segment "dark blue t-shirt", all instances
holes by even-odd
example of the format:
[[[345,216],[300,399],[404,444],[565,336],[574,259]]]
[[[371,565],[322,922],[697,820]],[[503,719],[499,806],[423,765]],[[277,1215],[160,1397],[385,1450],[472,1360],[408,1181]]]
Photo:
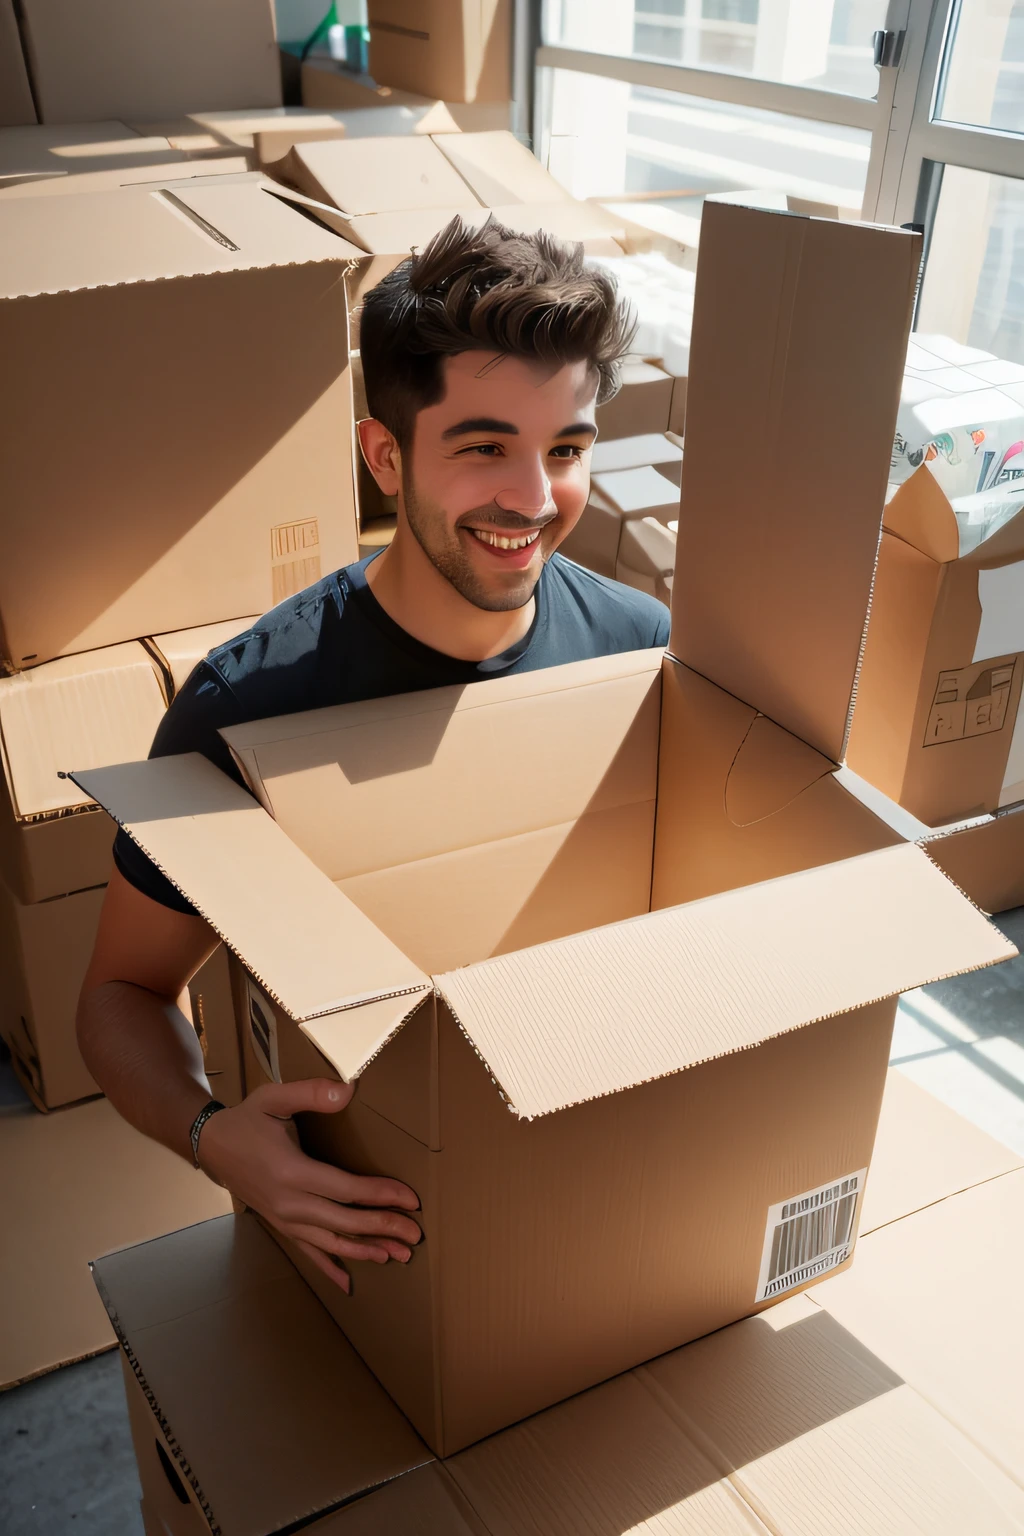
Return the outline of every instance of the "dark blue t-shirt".
[[[536,617],[527,635],[510,649],[481,663],[453,659],[414,639],[386,614],[367,584],[365,569],[374,556],[332,574],[272,610],[247,631],[212,652],[194,670],[173,701],[157,730],[150,757],[199,752],[241,783],[241,775],[218,731],[224,727],[338,704],[519,673],[610,654],[667,645],[669,630],[669,611],[654,598],[586,570],[556,553],[546,564],[536,589]],[[115,864],[130,883],[160,904],[186,913],[194,909],[122,831],[114,844]]]

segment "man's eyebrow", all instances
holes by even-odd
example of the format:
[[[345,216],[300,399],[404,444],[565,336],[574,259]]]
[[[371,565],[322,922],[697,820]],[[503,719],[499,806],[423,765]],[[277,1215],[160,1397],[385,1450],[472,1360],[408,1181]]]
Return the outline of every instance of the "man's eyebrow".
[[[556,434],[557,437],[578,436],[585,436],[592,439],[597,437],[598,430],[595,424],[587,422],[577,422],[566,427]]]
[[[478,433],[495,433],[507,435],[518,435],[518,428],[512,423],[491,417],[476,417],[465,419],[444,430],[441,440],[449,440],[460,436]]]

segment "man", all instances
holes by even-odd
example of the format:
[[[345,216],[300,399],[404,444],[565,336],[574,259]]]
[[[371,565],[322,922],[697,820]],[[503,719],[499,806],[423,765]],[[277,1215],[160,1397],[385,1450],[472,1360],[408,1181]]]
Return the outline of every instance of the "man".
[[[418,256],[403,263],[367,296],[361,315],[361,353],[370,418],[358,424],[362,454],[382,491],[398,500],[398,530],[388,550],[325,578],[280,606],[198,666],[167,712],[152,748],[154,756],[198,750],[235,778],[240,777],[218,731],[231,724],[360,699],[470,681],[668,642],[668,611],[653,599],[590,573],[554,552],[585,509],[596,404],[613,393],[632,327],[609,279],[546,236],[520,236],[493,222],[475,232],[455,220]],[[354,1088],[327,1079],[261,1087],[234,1109],[213,1104],[197,1038],[177,999],[217,942],[206,922],[122,832],[115,843],[116,863],[78,1010],[78,1040],[89,1069],[120,1113],[141,1131],[186,1156],[291,1239],[346,1291],[350,1284],[344,1260],[407,1261],[420,1235],[415,1192],[391,1179],[357,1177],[303,1155],[291,1117],[299,1112],[343,1112]]]

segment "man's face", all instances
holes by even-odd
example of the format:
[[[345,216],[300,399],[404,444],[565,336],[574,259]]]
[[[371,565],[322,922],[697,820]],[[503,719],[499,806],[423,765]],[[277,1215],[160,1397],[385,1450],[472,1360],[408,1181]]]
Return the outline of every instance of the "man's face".
[[[416,414],[412,445],[402,457],[402,500],[411,531],[435,567],[468,602],[489,612],[517,609],[529,602],[545,561],[582,515],[589,491],[589,450],[595,436],[596,375],[584,362],[555,369],[517,358],[475,350],[444,360],[445,398]]]

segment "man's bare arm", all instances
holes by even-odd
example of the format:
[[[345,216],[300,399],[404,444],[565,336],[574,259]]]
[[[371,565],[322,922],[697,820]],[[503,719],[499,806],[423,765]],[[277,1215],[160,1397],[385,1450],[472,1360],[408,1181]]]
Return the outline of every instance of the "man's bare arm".
[[[114,870],[104,903],[96,945],[83,985],[76,1022],[79,1047],[88,1068],[120,1114],[136,1128],[182,1156],[192,1158],[188,1132],[197,1113],[212,1096],[196,1031],[178,1003],[192,975],[214,950],[218,939],[203,919],[163,907],[138,891]]]
[[[191,1161],[190,1129],[200,1109],[212,1096],[196,1031],[178,1003],[192,975],[216,947],[217,938],[202,918],[169,910],[140,893],[115,870],[107,892],[94,953],[83,986],[77,1017],[78,1041],[87,1066],[121,1115],[139,1130]],[[405,1212],[419,1209],[414,1191],[393,1179],[360,1177],[309,1158],[301,1151],[291,1116],[303,1112],[335,1113],[344,1109],[352,1097],[353,1087],[326,1078],[260,1087],[236,1107],[221,1111],[206,1122],[200,1137],[199,1158],[203,1170],[298,1244],[311,1260],[345,1290],[350,1288],[342,1259],[406,1262],[421,1230]]]

